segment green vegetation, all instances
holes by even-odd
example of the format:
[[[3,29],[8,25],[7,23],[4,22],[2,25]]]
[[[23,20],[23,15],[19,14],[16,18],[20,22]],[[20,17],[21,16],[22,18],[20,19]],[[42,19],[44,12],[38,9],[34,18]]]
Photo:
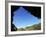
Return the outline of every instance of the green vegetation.
[[[37,24],[34,25],[30,26],[29,26],[22,28],[17,29],[17,31],[25,31],[36,30],[40,30],[41,28],[41,23]]]
[[[24,29],[28,30],[40,30],[41,28],[41,24],[34,24],[36,25],[29,26]]]
[[[24,28],[20,28],[16,31],[25,31],[25,29]]]

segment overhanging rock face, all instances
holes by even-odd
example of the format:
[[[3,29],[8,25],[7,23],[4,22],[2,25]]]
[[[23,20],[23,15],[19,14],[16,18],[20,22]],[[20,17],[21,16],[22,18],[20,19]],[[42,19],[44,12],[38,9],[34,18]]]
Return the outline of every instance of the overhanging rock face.
[[[39,18],[41,18],[41,7],[34,7],[34,6],[32,6],[30,7],[30,6],[22,6],[25,9],[28,11],[33,15]],[[11,11],[12,13],[18,9],[19,9],[19,7],[21,7],[21,6],[11,6]],[[31,12],[32,12],[32,13]]]

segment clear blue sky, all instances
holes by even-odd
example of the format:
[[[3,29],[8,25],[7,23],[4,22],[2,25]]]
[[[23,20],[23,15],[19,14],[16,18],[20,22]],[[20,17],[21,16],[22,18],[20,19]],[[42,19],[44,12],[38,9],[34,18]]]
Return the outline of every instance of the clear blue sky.
[[[23,27],[32,25],[40,23],[41,20],[31,14],[26,10],[22,7],[21,7],[16,11],[14,11],[13,23],[17,28],[22,28],[20,27],[24,28]]]

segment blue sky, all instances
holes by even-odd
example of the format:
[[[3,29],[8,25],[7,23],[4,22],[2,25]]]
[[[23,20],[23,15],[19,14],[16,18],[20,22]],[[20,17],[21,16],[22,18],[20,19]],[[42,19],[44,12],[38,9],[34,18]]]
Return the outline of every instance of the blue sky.
[[[21,7],[16,11],[14,11],[13,23],[17,28],[22,28],[26,26],[29,26],[40,23],[41,20],[31,14],[26,10],[22,7]]]

